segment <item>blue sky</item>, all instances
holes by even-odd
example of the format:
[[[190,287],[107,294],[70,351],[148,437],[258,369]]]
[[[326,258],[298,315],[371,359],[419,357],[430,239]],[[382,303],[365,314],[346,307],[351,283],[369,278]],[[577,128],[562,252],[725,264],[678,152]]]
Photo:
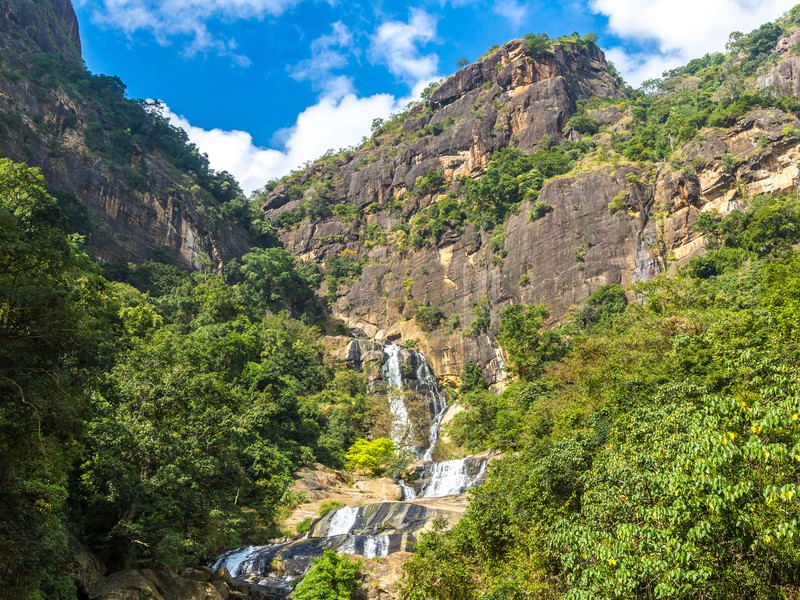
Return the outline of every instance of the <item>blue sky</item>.
[[[368,133],[372,120],[402,109],[428,83],[453,73],[457,58],[476,59],[493,44],[500,44],[529,32],[546,32],[553,37],[574,32],[599,34],[599,44],[633,85],[709,51],[722,50],[731,30],[748,31],[779,16],[794,5],[794,0],[570,0],[555,2],[535,0],[419,0],[410,4],[388,0],[346,2],[342,0],[74,0],[80,22],[86,63],[93,72],[118,75],[127,84],[130,97],[164,100],[173,122],[187,129],[191,139],[209,156],[213,167],[234,173],[248,192],[331,149],[354,145]]]

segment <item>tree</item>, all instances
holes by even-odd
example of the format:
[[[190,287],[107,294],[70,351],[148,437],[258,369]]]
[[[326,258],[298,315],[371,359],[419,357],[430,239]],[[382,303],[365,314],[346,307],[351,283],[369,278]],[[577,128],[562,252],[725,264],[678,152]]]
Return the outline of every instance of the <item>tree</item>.
[[[565,353],[566,346],[560,335],[556,331],[544,329],[544,323],[549,315],[548,309],[543,305],[532,305],[528,306],[516,304],[508,307],[501,312],[498,339],[508,355],[513,372],[524,380],[531,380],[538,376],[546,362],[557,360]]]
[[[550,49],[552,45],[552,42],[546,33],[537,34],[529,33],[524,36],[523,40],[526,54],[532,58],[540,58],[546,54]]]
[[[584,308],[580,312],[578,318],[579,324],[585,327],[595,323],[604,323],[614,315],[624,312],[628,303],[626,295],[620,286],[616,284],[607,284],[599,287],[587,298]]]
[[[385,472],[390,466],[395,456],[396,448],[393,442],[387,438],[378,438],[371,441],[364,439],[358,439],[348,450],[346,454],[347,468],[354,471],[367,471],[374,475]]]
[[[325,549],[321,557],[312,560],[310,570],[292,593],[292,597],[296,600],[350,600],[361,591],[362,587],[359,577],[359,571],[362,561],[352,561],[346,556],[340,556],[329,549]]]
[[[104,283],[79,245],[79,239],[66,233],[56,200],[46,192],[44,180],[38,170],[0,158],[0,360],[0,568],[0,586],[9,597],[55,597],[64,568],[62,564],[67,545],[65,506],[69,465],[78,458],[82,422],[88,408],[83,388],[112,351],[111,341],[120,333],[113,304]]]
[[[457,59],[455,64],[459,70],[462,69],[468,65],[469,65],[469,60],[464,57],[460,57],[462,58]]]

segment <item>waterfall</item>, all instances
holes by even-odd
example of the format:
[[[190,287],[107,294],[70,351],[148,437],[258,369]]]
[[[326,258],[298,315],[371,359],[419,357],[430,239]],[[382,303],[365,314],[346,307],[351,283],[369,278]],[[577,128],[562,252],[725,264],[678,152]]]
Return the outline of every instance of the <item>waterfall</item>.
[[[360,507],[340,507],[316,522],[304,537],[265,546],[250,546],[230,551],[220,556],[212,565],[213,570],[225,567],[233,577],[257,576],[258,585],[283,591],[289,590],[289,582],[303,577],[311,560],[327,547],[341,554],[357,554],[369,559],[386,557],[393,552],[412,550],[416,534],[429,522],[428,511],[439,509],[427,506],[424,500],[415,502],[416,498],[437,498],[459,494],[480,480],[486,468],[486,460],[466,458],[432,463],[432,453],[439,439],[441,424],[448,407],[445,396],[425,356],[391,343],[383,346],[384,357],[380,375],[387,385],[387,395],[391,418],[391,437],[400,452],[418,448],[417,457],[425,462],[424,469],[427,473],[427,482],[421,492],[401,479],[397,481],[403,492],[402,502],[388,501]],[[421,430],[415,438],[406,401],[409,389],[427,400],[431,426],[426,437]],[[357,344],[348,346],[348,360],[355,366],[360,358]],[[402,367],[413,363],[415,370],[405,382]],[[276,559],[284,567],[279,573],[273,572]],[[502,354],[498,352],[498,361],[502,366]],[[418,471],[423,468],[417,463],[415,467]]]
[[[237,577],[243,569],[247,562],[257,555],[257,553],[264,547],[258,546],[247,546],[224,554],[210,567],[215,571],[221,568],[227,569],[232,577]]]
[[[387,358],[382,370],[382,375],[388,384],[388,397],[390,409],[392,415],[391,440],[400,448],[407,448],[412,429],[403,391],[403,382],[399,357],[400,355],[401,347],[395,344],[389,344],[383,348]]]
[[[468,477],[465,459],[456,459],[437,463],[432,463],[429,468],[430,472],[430,480],[423,492],[423,497],[441,497],[460,494],[467,483]]]
[[[370,536],[365,539],[364,544],[363,556],[368,559],[371,559],[388,556],[389,552],[389,535],[382,535],[380,536]]]
[[[404,480],[400,479],[398,482],[402,490],[403,495],[401,500],[411,500],[416,498],[417,496],[415,489],[412,487],[407,485]]]
[[[356,521],[361,510],[361,507],[344,507],[336,510],[331,517],[328,525],[327,536],[330,537],[349,534],[355,525]]]
[[[447,403],[444,394],[442,393],[425,357],[421,354],[415,353],[417,359],[418,365],[416,373],[418,382],[428,388],[431,396],[434,416],[430,429],[428,441],[428,446],[423,456],[423,460],[427,461],[431,461],[433,451],[439,436],[441,421],[447,409]]]
[[[390,539],[389,535],[367,535],[365,536],[351,536],[335,549],[337,552],[343,554],[358,554],[367,559],[372,559],[385,557],[389,555],[390,545]],[[361,550],[358,546],[362,546]]]
[[[487,460],[482,460],[477,474],[471,477],[469,474],[468,465],[469,458],[464,458],[435,463],[431,463],[428,468],[430,479],[423,491],[422,497],[435,498],[461,494],[466,489],[476,484],[485,473]]]

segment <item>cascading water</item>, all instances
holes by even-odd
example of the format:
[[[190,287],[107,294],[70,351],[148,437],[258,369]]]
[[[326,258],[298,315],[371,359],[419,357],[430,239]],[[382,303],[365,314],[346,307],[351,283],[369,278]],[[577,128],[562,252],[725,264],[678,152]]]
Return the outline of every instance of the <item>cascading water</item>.
[[[380,536],[371,536],[365,540],[363,555],[365,558],[370,559],[388,556],[389,550],[389,535],[382,535]]]
[[[404,480],[400,479],[402,480],[397,481],[401,488],[403,494],[402,499],[405,500],[411,500],[416,498],[417,496],[415,489],[412,487],[407,485]]]
[[[404,390],[411,388],[417,391],[426,392],[430,397],[431,422],[426,446],[418,456],[427,463],[426,470],[429,474],[429,479],[421,494],[402,480],[398,481],[403,493],[402,499],[407,501],[422,497],[441,497],[460,494],[467,488],[477,483],[485,467],[485,462],[481,464],[478,476],[470,476],[466,459],[454,460],[438,463],[432,462],[432,455],[439,437],[442,420],[448,408],[445,395],[441,390],[425,356],[415,351],[410,351],[411,358],[416,366],[414,374],[415,382],[405,382],[402,375],[401,356],[403,350],[399,345],[391,343],[384,346],[383,351],[386,357],[382,369],[382,378],[387,382],[389,407],[392,415],[392,440],[403,450],[411,449],[411,444],[413,429],[409,419]],[[502,355],[498,350],[498,361],[502,366]]]
[[[338,509],[333,513],[329,523],[327,534],[328,538],[339,535],[348,535],[354,526],[361,510],[361,507],[344,507]]]
[[[382,369],[382,376],[387,381],[389,406],[392,415],[391,440],[400,448],[407,448],[409,440],[413,434],[403,391],[403,382],[400,361],[401,347],[395,344],[390,344],[384,347],[384,352],[387,357]]]
[[[256,546],[249,546],[225,554],[221,557],[212,565],[212,569],[215,571],[221,568],[227,569],[232,577],[237,577],[242,569],[242,566],[262,547]]]
[[[441,422],[447,409],[447,404],[445,396],[441,391],[435,378],[424,355],[416,353],[418,365],[416,373],[417,379],[420,384],[425,386],[429,389],[432,400],[432,405],[434,416],[430,429],[427,448],[422,459],[428,462],[432,460],[432,453],[438,440]]]
[[[485,473],[487,461],[482,460],[476,474],[470,476],[469,469],[470,459],[464,458],[435,463],[431,463],[428,467],[430,475],[430,480],[423,490],[422,497],[435,498],[461,494],[468,488],[478,483]]]
[[[408,502],[420,498],[437,498],[459,494],[480,480],[486,467],[486,460],[466,459],[432,462],[432,452],[438,442],[442,420],[447,410],[446,397],[440,388],[427,360],[422,354],[404,349],[395,343],[383,346],[384,359],[381,374],[387,385],[387,397],[392,418],[391,437],[401,451],[419,450],[417,456],[426,462],[425,469],[428,475],[421,492],[399,479],[404,502],[386,502],[375,505],[338,508],[314,524],[309,532],[302,538],[267,546],[250,546],[225,553],[213,564],[212,569],[226,568],[233,577],[254,579],[258,584],[289,594],[289,582],[302,577],[307,570],[310,559],[321,554],[324,548],[331,548],[340,553],[361,555],[368,559],[384,557],[391,553],[406,549],[414,542],[414,534],[428,522],[429,507],[422,501]],[[415,438],[406,402],[408,389],[429,397],[430,425],[427,440],[421,433]],[[415,369],[407,382],[403,378],[403,361],[415,365]],[[273,560],[279,560],[285,570],[277,577],[273,572]],[[420,449],[423,439],[427,445]]]
[[[430,480],[424,491],[424,497],[441,497],[460,494],[467,482],[468,477],[465,461],[456,459],[432,464],[429,468],[430,474]]]

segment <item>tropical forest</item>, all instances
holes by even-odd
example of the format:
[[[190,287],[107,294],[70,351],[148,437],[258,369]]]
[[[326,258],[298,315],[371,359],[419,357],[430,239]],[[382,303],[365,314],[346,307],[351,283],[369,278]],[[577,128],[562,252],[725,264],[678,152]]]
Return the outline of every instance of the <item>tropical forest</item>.
[[[217,169],[156,101],[132,99],[120,78],[90,73],[83,63],[77,21],[70,0],[5,0],[0,9],[0,597],[12,600],[439,600],[800,598],[800,5],[748,33],[732,33],[724,52],[709,53],[633,88],[609,61],[592,33],[553,37],[532,33],[488,49],[390,116],[373,122],[371,134],[350,148],[335,149],[246,195],[232,174]]]

